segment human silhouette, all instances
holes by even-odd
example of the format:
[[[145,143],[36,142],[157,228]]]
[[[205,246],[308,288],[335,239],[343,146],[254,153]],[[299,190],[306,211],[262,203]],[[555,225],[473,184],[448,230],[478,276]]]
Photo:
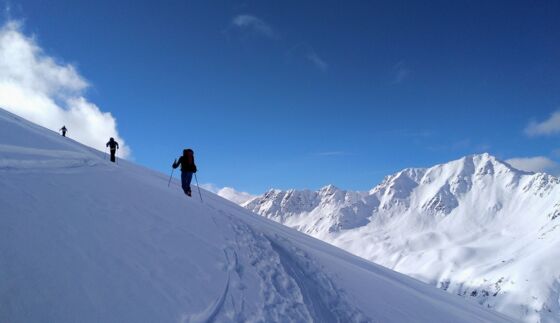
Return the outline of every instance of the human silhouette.
[[[194,161],[194,154],[192,149],[183,149],[183,155],[174,161],[172,166],[175,170],[181,164],[181,181],[183,190],[188,197],[192,196],[192,193],[190,185],[192,180],[193,174],[197,172],[197,168]]]
[[[109,147],[110,149],[110,160],[113,162],[115,162],[116,158],[115,159],[116,150],[119,149],[119,145],[118,142],[115,141],[113,137],[111,137],[109,141],[106,143],[106,147]]]
[[[66,136],[66,132],[68,131],[66,127],[64,126],[60,129],[58,130],[62,132],[62,136],[64,137]]]

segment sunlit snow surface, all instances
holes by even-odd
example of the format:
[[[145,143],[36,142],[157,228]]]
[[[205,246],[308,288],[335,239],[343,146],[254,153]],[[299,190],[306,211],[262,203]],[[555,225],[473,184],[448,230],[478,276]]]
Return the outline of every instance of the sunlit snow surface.
[[[560,180],[554,176],[520,171],[488,154],[472,155],[426,169],[415,168],[406,169],[388,177],[369,192],[348,192],[329,186],[317,191],[285,191],[273,190],[246,203],[248,209],[335,245],[364,258],[411,276],[472,301],[527,322],[560,322]]]
[[[167,176],[122,160],[118,165],[109,162],[103,154],[0,110],[0,322],[350,322],[496,322],[509,321],[505,317],[420,282],[366,261],[308,236],[256,215],[213,194],[203,191],[204,204],[196,196],[187,199],[175,180],[168,189]]]

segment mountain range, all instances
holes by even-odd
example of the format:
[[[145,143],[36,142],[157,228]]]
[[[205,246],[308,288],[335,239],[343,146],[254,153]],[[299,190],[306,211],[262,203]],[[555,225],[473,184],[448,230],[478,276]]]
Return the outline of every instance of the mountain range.
[[[242,204],[246,208],[263,216],[339,247],[356,255],[487,307],[527,322],[560,322],[560,180],[550,174],[521,171],[489,154],[485,153],[465,157],[446,163],[427,168],[408,168],[386,177],[381,183],[366,192],[346,191],[331,185],[317,191],[305,190],[271,190]]]

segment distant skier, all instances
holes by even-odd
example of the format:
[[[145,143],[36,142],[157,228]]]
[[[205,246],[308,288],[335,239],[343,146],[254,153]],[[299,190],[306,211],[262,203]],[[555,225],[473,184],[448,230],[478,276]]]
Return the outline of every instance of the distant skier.
[[[110,160],[113,162],[115,162],[116,158],[115,159],[116,150],[119,149],[119,145],[118,142],[115,141],[113,137],[111,137],[109,141],[109,142],[106,143],[106,147],[109,147],[110,149]]]
[[[68,131],[66,127],[64,126],[60,129],[58,130],[62,132],[62,136],[64,137],[66,136],[66,132]]]
[[[190,185],[192,180],[193,174],[197,172],[197,168],[194,161],[193,149],[183,149],[183,155],[174,161],[172,166],[175,170],[181,164],[181,177],[182,187],[186,195],[190,197],[192,193]]]

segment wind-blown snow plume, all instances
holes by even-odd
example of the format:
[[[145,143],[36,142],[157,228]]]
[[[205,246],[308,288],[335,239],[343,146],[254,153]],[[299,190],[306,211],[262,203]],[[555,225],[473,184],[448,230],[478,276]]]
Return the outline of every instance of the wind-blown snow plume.
[[[130,149],[118,134],[116,120],[110,113],[101,111],[98,106],[90,102],[85,98],[83,94],[89,83],[79,74],[73,65],[60,63],[46,54],[33,38],[25,35],[19,22],[15,21],[10,21],[0,28],[0,107],[55,131],[64,125],[69,129],[68,136],[96,149],[105,150],[105,144],[109,137],[113,137],[120,142],[120,156],[125,157],[130,156]]]

